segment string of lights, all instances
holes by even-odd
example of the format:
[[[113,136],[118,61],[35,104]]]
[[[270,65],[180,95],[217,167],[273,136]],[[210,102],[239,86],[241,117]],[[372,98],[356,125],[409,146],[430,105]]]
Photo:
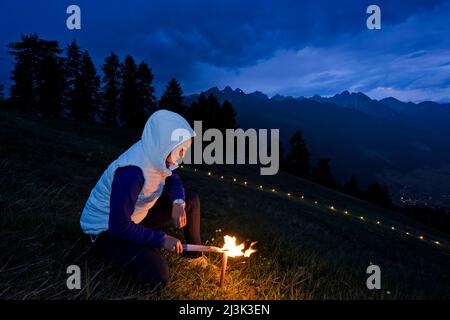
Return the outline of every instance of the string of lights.
[[[212,178],[215,178],[221,181],[237,184],[241,186],[254,189],[259,191],[266,192],[295,201],[300,201],[305,204],[326,209],[329,212],[333,214],[341,214],[342,217],[352,218],[357,221],[385,228],[400,235],[426,243],[437,247],[449,249],[450,247],[446,242],[439,240],[420,232],[407,231],[406,229],[399,228],[391,224],[385,223],[383,221],[370,219],[361,214],[355,214],[351,209],[340,210],[334,205],[324,204],[320,203],[316,200],[308,200],[313,199],[303,194],[298,195],[290,192],[285,192],[275,187],[266,187],[262,185],[250,183],[246,180],[242,180],[235,177],[227,178],[223,175],[213,174],[213,171],[205,171],[194,168],[193,169],[182,164],[179,169],[181,169],[205,175]],[[410,230],[414,230],[410,227],[406,227]]]

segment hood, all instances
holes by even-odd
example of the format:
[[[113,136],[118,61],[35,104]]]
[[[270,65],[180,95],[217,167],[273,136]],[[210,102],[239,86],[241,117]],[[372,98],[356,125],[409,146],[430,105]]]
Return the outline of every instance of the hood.
[[[170,175],[171,171],[166,166],[166,159],[170,152],[179,145],[191,138],[195,137],[196,134],[187,121],[183,117],[176,113],[166,110],[159,110],[152,114],[147,121],[142,134],[141,141],[145,154],[149,157],[151,164],[159,171],[164,172]]]

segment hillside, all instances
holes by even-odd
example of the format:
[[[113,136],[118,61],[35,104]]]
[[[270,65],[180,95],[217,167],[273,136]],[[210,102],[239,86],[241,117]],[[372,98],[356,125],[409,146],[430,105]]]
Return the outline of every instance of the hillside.
[[[450,237],[394,213],[284,173],[271,177],[258,176],[255,168],[229,167],[184,167],[180,172],[186,188],[194,189],[200,194],[202,205],[202,237],[205,242],[221,245],[225,234],[235,235],[241,240],[257,241],[257,252],[246,260],[242,258],[230,259],[225,288],[218,288],[214,270],[184,270],[182,259],[168,255],[171,272],[170,283],[163,294],[162,299],[393,299],[450,298]],[[109,129],[101,126],[57,120],[46,120],[1,110],[0,115],[0,223],[2,232],[0,236],[0,299],[155,299],[150,288],[138,285],[115,268],[97,261],[83,242],[78,222],[79,216],[91,189],[106,166],[133,142],[136,136],[122,129]],[[78,264],[83,272],[82,291],[69,291],[65,286],[67,265]],[[382,272],[382,290],[370,291],[366,288],[366,268],[371,263],[379,265]],[[219,257],[209,256],[218,265]]]

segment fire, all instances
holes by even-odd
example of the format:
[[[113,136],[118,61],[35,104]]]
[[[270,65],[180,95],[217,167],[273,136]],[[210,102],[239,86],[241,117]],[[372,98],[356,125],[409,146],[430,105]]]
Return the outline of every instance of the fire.
[[[225,235],[224,239],[225,243],[223,247],[221,249],[225,252],[227,256],[232,257],[236,257],[241,256],[248,257],[253,253],[257,251],[252,247],[257,243],[255,242],[251,243],[249,248],[245,250],[244,251],[245,247],[244,243],[238,244],[236,244],[236,237]]]

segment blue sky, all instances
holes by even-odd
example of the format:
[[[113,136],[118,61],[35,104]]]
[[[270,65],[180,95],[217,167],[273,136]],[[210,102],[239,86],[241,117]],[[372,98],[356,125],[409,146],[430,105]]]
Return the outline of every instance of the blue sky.
[[[10,86],[11,57],[8,53],[7,43],[19,39],[20,35],[35,32],[43,38],[58,40],[63,47],[75,38],[83,49],[88,49],[97,65],[112,51],[120,55],[131,54],[139,61],[144,60],[153,68],[158,95],[171,76],[179,79],[186,93],[199,92],[212,86],[240,88],[247,92],[259,90],[271,95],[276,93],[296,96],[329,95],[346,90],[363,92],[374,98],[393,96],[406,101],[450,101],[450,1],[435,0],[361,1],[245,1],[219,0],[199,1],[99,1],[19,1],[0,2],[0,81]],[[71,4],[80,5],[82,14],[82,30],[72,32],[66,28],[66,7]],[[381,7],[382,30],[368,30],[366,26],[366,7],[374,3]]]

